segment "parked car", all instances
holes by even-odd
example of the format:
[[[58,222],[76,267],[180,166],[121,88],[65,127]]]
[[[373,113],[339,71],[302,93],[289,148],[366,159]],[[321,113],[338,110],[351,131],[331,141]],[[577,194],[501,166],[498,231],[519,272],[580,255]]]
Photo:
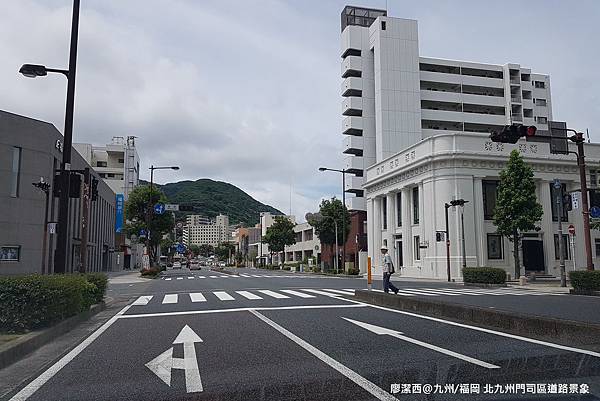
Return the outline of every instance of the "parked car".
[[[173,269],[181,269],[182,266],[180,262],[174,262],[173,265]]]

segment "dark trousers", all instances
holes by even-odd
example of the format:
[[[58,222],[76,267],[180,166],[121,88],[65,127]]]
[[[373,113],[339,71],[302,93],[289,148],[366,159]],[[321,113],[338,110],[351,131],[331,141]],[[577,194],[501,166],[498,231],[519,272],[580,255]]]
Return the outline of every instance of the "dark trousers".
[[[383,288],[384,292],[388,293],[389,291],[390,290],[394,292],[398,292],[398,288],[393,285],[394,284],[390,282],[391,274],[384,272],[383,275]]]

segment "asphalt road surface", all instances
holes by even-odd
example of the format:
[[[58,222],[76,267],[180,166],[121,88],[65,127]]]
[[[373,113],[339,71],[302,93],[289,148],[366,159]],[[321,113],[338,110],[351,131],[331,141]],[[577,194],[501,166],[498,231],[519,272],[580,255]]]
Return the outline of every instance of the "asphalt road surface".
[[[111,296],[131,298],[131,303],[14,396],[14,400],[375,400],[598,400],[600,393],[600,353],[579,347],[549,343],[406,312],[371,306],[344,298],[355,289],[366,287],[363,279],[305,276],[276,272],[240,269],[240,277],[203,270],[197,271],[169,271],[163,280],[111,283]],[[439,289],[461,288],[441,284],[403,283],[407,296],[431,296],[435,288],[439,297],[457,299],[510,299],[523,303],[543,296],[513,294],[493,295],[447,294]]]

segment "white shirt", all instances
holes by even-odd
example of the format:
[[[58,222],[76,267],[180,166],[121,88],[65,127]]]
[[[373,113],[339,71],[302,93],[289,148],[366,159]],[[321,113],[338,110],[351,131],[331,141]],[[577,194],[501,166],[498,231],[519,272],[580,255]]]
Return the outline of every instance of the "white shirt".
[[[383,272],[386,273],[390,272],[391,270],[391,266],[393,263],[390,255],[387,252],[383,255],[382,260],[382,264]]]

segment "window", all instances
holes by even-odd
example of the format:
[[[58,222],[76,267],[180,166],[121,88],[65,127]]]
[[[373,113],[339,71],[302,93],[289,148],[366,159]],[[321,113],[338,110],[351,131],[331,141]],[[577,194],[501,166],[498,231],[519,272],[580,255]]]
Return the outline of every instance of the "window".
[[[397,226],[400,227],[402,226],[402,212],[401,193],[399,192],[397,193],[396,194],[396,208],[397,222]]]
[[[534,81],[534,87],[537,88],[545,88],[545,82],[541,81]]]
[[[118,164],[119,163],[123,164],[124,163],[124,159],[123,158],[119,158],[118,160]]]
[[[596,256],[597,258],[600,257],[600,238],[595,238],[595,246]]]
[[[107,167],[107,162],[103,161],[97,161],[96,166],[99,167]]]
[[[381,201],[382,215],[382,226],[385,231],[387,228],[387,197],[383,197]]]
[[[381,21],[381,30],[386,30],[386,21]]]
[[[547,100],[545,99],[534,99],[534,104],[536,104],[538,106],[543,107],[547,106]]]
[[[482,182],[484,214],[484,220],[493,220],[494,210],[496,204],[497,192],[497,188],[500,182],[496,180],[484,180]]]
[[[498,260],[503,259],[502,236],[498,234],[487,234],[487,245],[488,259],[493,260]]]
[[[420,236],[414,236],[414,259],[418,261],[419,259],[420,261]]]
[[[0,247],[0,261],[19,261],[20,257],[20,246],[4,246]]]
[[[413,224],[419,224],[419,191],[418,187],[414,187],[412,190],[412,194],[413,212]]]
[[[11,180],[10,197],[19,197],[19,188],[21,160],[21,155],[22,149],[18,147],[13,147],[12,161]]]
[[[557,199],[561,194],[560,190],[555,189],[553,183],[550,183],[551,207],[552,215],[552,221],[558,222],[559,208],[559,204],[557,203]],[[566,222],[568,221],[568,211],[563,206],[561,221]],[[562,194],[567,194],[566,188],[566,184],[562,183]]]
[[[565,260],[569,260],[570,258],[570,251],[568,238],[568,234],[563,234],[563,255]],[[554,242],[555,256],[555,260],[559,260],[559,253],[558,234],[554,234]]]
[[[547,122],[547,117],[538,116],[537,118],[536,116],[536,122],[540,124],[547,124],[548,120]]]
[[[115,174],[111,173],[109,173],[106,175],[110,178],[114,178],[115,176]]]

